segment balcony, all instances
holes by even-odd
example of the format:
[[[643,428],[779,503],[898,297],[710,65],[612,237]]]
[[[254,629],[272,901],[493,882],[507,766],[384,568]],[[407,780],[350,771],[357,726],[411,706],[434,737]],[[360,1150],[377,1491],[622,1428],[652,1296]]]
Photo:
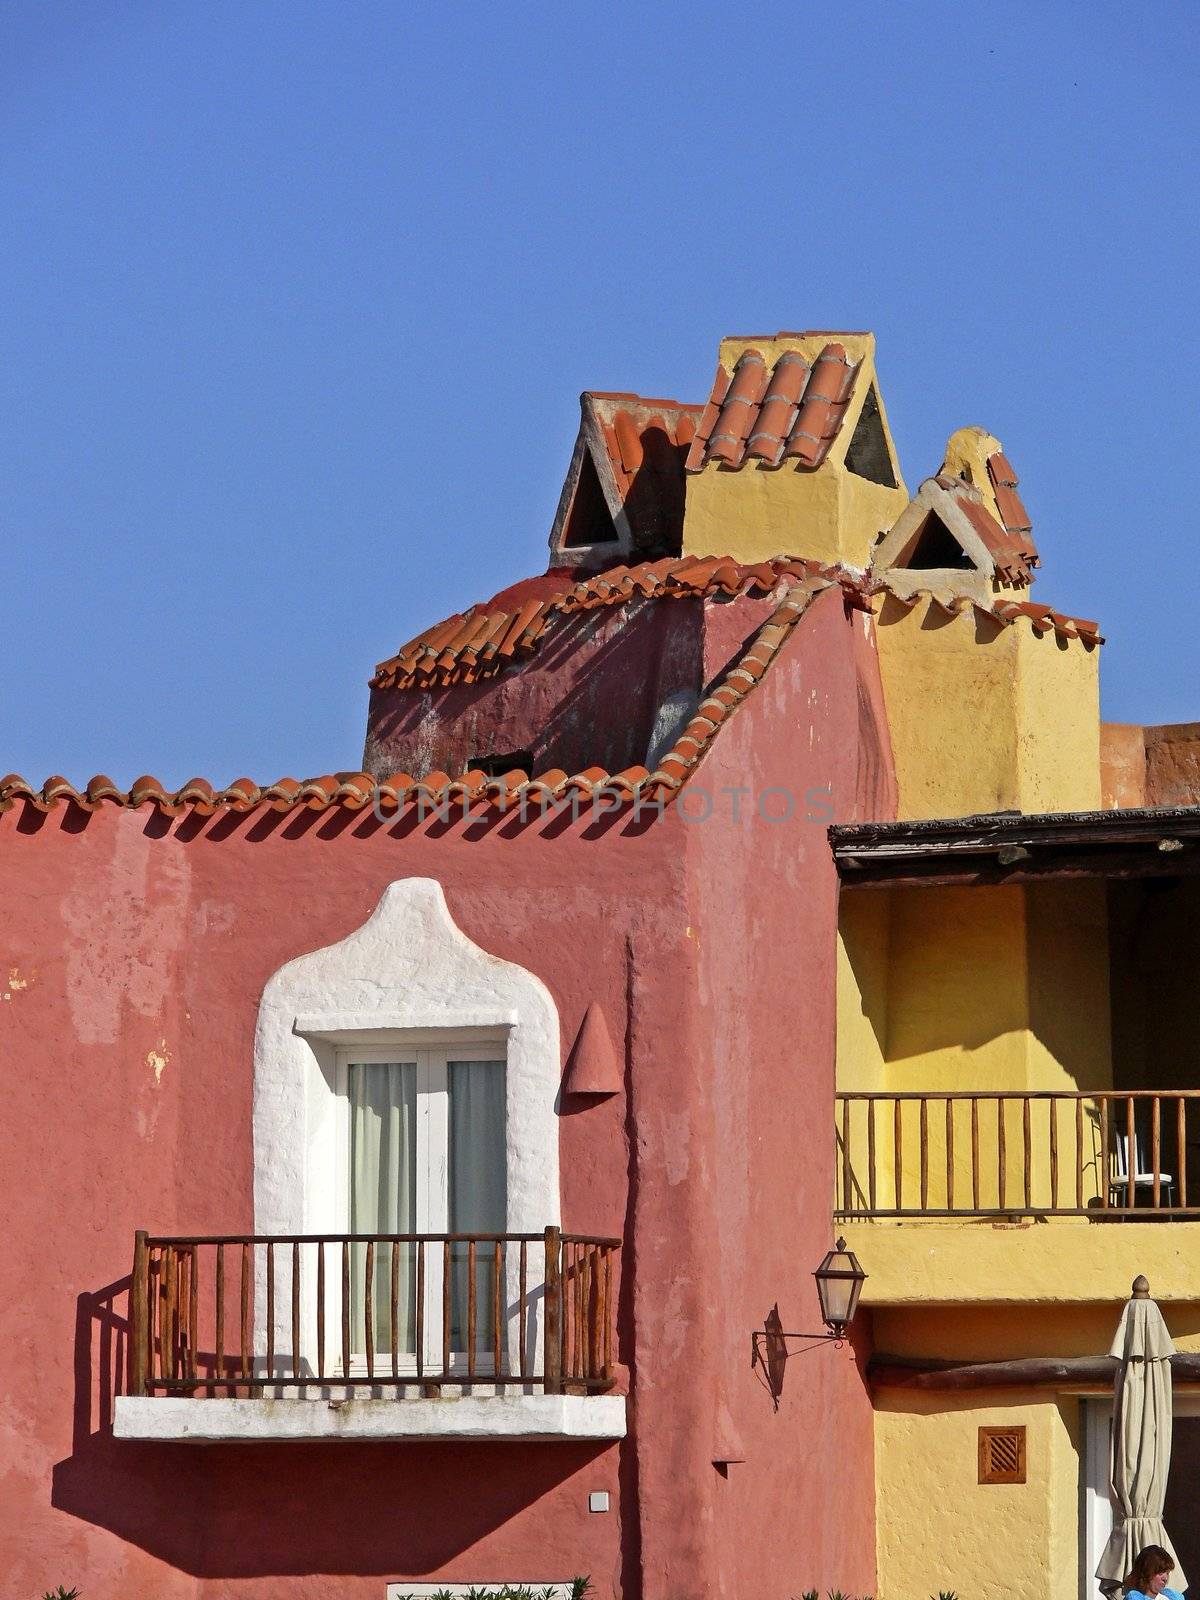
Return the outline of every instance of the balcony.
[[[136,1237],[130,1295],[130,1394],[117,1400],[113,1431],[118,1438],[190,1440],[422,1438],[611,1439],[625,1435],[625,1402],[616,1389],[615,1319],[620,1240],[563,1233],[553,1226],[538,1234],[447,1234]]]
[[[1120,1090],[1107,1091],[845,1092],[836,1095],[836,1215],[869,1273],[865,1302],[886,1305],[1121,1298],[1139,1270],[1163,1286],[1179,1281],[1180,1226],[1200,1219],[1200,1178],[1195,1147],[1200,1138],[1200,1090]]]

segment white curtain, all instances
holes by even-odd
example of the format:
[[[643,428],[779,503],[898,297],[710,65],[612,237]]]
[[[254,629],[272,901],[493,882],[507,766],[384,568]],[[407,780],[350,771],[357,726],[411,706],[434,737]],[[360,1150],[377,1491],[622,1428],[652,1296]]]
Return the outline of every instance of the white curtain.
[[[352,1063],[348,1070],[350,1121],[351,1231],[357,1233],[406,1233],[416,1231],[416,1063]],[[412,1351],[414,1334],[414,1246],[382,1244],[375,1247],[372,1292],[372,1326],[376,1355],[390,1357],[392,1337],[391,1316],[391,1249],[397,1250],[399,1286],[396,1336],[398,1352]],[[354,1352],[361,1354],[365,1349],[366,1245],[358,1244],[351,1251],[352,1338]]]
[[[506,1229],[505,1073],[504,1061],[450,1061],[448,1065],[449,1111],[449,1232],[454,1233],[503,1233]],[[485,1352],[493,1348],[495,1265],[491,1247],[477,1247],[476,1279],[476,1351]],[[452,1342],[457,1350],[466,1350],[468,1334],[468,1261],[466,1244],[454,1247]]]

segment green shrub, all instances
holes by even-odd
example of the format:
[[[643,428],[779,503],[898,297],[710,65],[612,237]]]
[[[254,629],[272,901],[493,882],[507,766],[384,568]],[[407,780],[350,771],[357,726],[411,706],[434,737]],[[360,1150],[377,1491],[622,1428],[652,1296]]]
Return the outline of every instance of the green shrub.
[[[44,1594],[41,1600],[79,1600],[80,1592],[77,1588],[66,1589],[60,1585],[55,1589]]]

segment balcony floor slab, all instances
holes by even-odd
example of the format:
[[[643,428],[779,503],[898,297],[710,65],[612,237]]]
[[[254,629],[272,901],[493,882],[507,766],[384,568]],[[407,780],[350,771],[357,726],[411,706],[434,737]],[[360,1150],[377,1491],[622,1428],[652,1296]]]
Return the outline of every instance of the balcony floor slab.
[[[518,1440],[522,1441],[611,1440],[626,1436],[625,1397],[618,1395],[559,1395],[525,1394],[408,1399],[238,1398],[117,1397],[115,1404],[114,1436],[119,1439],[205,1444],[272,1441],[315,1442],[347,1440],[448,1441]]]

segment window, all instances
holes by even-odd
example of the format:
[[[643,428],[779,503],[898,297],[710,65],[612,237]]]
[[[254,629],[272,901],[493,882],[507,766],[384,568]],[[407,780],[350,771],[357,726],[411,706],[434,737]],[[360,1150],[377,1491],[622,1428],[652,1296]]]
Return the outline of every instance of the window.
[[[895,559],[894,566],[908,570],[975,570],[975,565],[958,540],[935,512],[930,512],[915,537]]]
[[[845,463],[849,471],[868,480],[889,488],[897,487],[894,469],[880,412],[876,390],[873,385],[866,397],[846,454]]]
[[[561,543],[564,549],[586,548],[593,545],[617,542],[619,537],[607,504],[590,451],[585,451],[574,496]]]
[[[483,1042],[411,1049],[348,1047],[338,1054],[338,1091],[344,1119],[344,1136],[339,1140],[344,1170],[338,1186],[344,1198],[347,1231],[356,1234],[498,1234],[507,1231],[506,1068],[503,1046]],[[423,1315],[417,1318],[417,1244],[377,1244],[371,1254],[370,1331],[372,1348],[383,1353],[391,1350],[393,1280],[396,1291],[398,1352],[415,1357],[418,1321],[423,1330],[424,1355],[435,1366],[441,1366],[443,1250],[426,1244],[422,1269]],[[450,1245],[450,1349],[464,1353],[468,1338],[468,1244]],[[353,1351],[359,1355],[367,1348],[368,1246],[364,1240],[351,1246],[350,1261]],[[475,1297],[477,1308],[491,1308],[495,1287],[492,1253],[477,1248]],[[491,1320],[481,1309],[476,1320],[476,1351],[491,1349]]]

